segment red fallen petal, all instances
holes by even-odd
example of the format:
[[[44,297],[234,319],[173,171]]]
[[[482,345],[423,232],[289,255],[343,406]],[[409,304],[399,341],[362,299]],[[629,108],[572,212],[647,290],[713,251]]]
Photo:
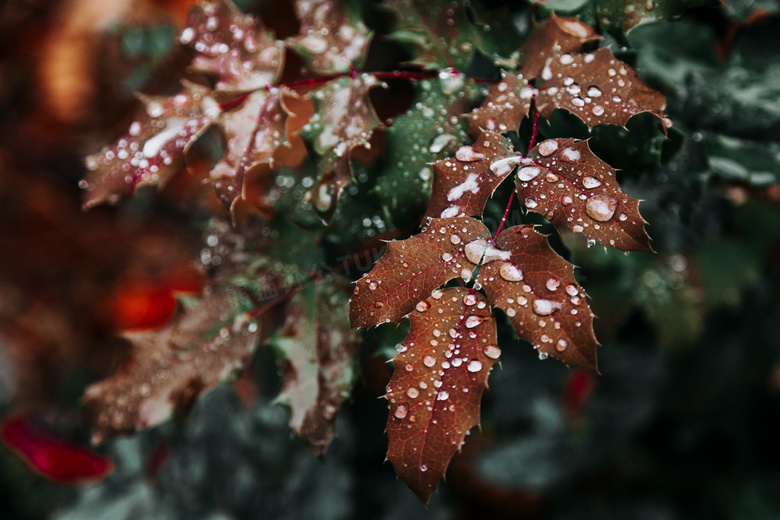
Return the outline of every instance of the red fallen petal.
[[[595,381],[595,376],[592,372],[588,371],[573,369],[567,378],[563,394],[562,402],[562,406],[565,412],[571,417],[577,417],[581,414],[585,404],[593,389]]]
[[[111,458],[98,454],[86,448],[70,444],[55,438],[49,437],[34,430],[25,416],[8,418],[0,428],[0,434],[5,444],[34,471],[55,482],[69,484],[98,481],[112,472],[115,466]]]

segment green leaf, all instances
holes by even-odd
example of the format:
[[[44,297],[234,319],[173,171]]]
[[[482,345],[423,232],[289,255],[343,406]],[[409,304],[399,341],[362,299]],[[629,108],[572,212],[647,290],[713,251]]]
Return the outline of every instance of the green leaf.
[[[715,4],[715,0],[596,0],[596,11],[603,27],[613,32],[628,32],[639,25],[668,20],[681,13],[688,8],[700,5]]]
[[[412,106],[407,112],[395,119],[391,127],[387,131],[387,147],[386,158],[378,164],[381,168],[374,191],[395,225],[400,228],[405,228],[418,222],[430,197],[433,173],[431,163],[452,156],[463,143],[468,141],[465,122],[460,116],[468,107],[477,90],[477,86],[463,75],[456,79],[448,76],[444,79],[421,80],[415,83],[417,90]]]

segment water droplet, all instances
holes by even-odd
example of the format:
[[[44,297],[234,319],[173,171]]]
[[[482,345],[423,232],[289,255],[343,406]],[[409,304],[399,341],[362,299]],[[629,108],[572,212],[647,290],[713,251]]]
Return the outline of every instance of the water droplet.
[[[415,388],[411,387],[407,390],[406,394],[407,392],[408,397],[413,399],[417,397],[419,395],[419,391]]]
[[[446,262],[450,261],[453,258],[452,255],[446,252],[442,254],[442,260]]]
[[[573,203],[573,199],[569,196],[567,195],[563,197],[562,198],[562,205],[567,206],[567,205],[571,205]]]
[[[394,413],[394,416],[399,419],[403,419],[406,417],[407,413],[407,408],[403,405],[399,405],[396,409]]]
[[[627,218],[626,214],[622,213],[619,216],[619,220],[622,221],[626,221],[627,219]]]
[[[460,275],[462,279],[466,282],[470,281],[473,275],[473,271],[467,268],[463,268],[461,271]]]
[[[603,106],[598,104],[593,106],[591,110],[594,116],[600,116],[604,114],[605,110]]]
[[[436,400],[441,401],[447,400],[449,397],[449,393],[443,390],[438,392],[436,396]]]
[[[526,198],[524,202],[527,208],[531,209],[535,208],[539,205],[538,204],[534,199],[530,198]]]
[[[595,187],[601,186],[602,182],[599,180],[595,178],[590,176],[587,176],[583,178],[582,183],[585,188],[588,189],[597,188]]]
[[[568,65],[572,63],[573,63],[574,59],[572,55],[570,54],[563,54],[560,58],[560,63],[563,65]]]
[[[384,305],[382,302],[376,302],[374,305],[375,308],[379,309],[385,306]]]
[[[506,262],[500,267],[499,272],[500,276],[504,279],[508,281],[519,281],[523,280],[523,274],[522,270],[510,262]]]
[[[436,362],[434,357],[430,355],[428,355],[424,357],[423,362],[427,367],[432,367],[434,366]]]
[[[601,96],[602,94],[601,90],[598,87],[594,86],[590,86],[587,91],[587,95],[592,98],[597,98]]]
[[[539,352],[539,356],[538,354],[539,360],[546,360],[549,356],[547,353],[543,352]]]
[[[472,373],[479,372],[482,368],[482,363],[478,360],[471,360],[467,366],[467,370]]]
[[[602,222],[606,222],[610,220],[616,211],[617,205],[617,200],[606,195],[596,195],[588,200],[586,204],[586,213],[595,220]]]
[[[510,317],[510,318],[515,316],[517,311],[512,307],[508,307],[505,312],[506,312],[507,316]]]
[[[578,290],[576,286],[573,284],[567,284],[565,288],[566,293],[571,296],[575,296],[578,294]]]
[[[566,340],[564,339],[559,339],[556,345],[556,349],[560,352],[564,351],[567,348],[568,344]]]
[[[501,354],[501,350],[498,346],[492,345],[484,347],[483,351],[485,355],[489,358],[494,359],[498,359]]]
[[[538,150],[540,154],[544,156],[548,156],[555,152],[559,146],[558,141],[551,139],[543,141],[538,147]]]
[[[556,278],[552,277],[547,280],[546,285],[547,289],[551,291],[553,291],[557,290],[560,285],[560,281]]]
[[[420,471],[425,472],[429,469],[428,468],[427,465],[424,464],[420,466]]]
[[[396,350],[398,353],[402,353],[406,351],[407,350],[407,346],[399,343],[399,344],[396,345]]]
[[[517,175],[519,180],[524,181],[529,181],[533,179],[538,176],[541,171],[539,167],[535,166],[525,166],[519,170]]]
[[[459,161],[468,162],[478,161],[484,157],[484,154],[482,153],[475,152],[471,146],[463,146],[456,151],[456,157]]]
[[[523,159],[519,156],[514,156],[512,157],[504,158],[494,162],[490,164],[490,169],[494,174],[499,176],[507,174]]]
[[[439,290],[441,289],[437,289],[432,292],[431,297],[437,300],[439,300],[443,295],[443,291]]]
[[[572,163],[580,160],[581,156],[579,151],[572,148],[567,148],[563,150],[562,155],[565,160]]]
[[[486,318],[474,315],[472,315],[465,319],[465,326],[470,329],[475,327],[482,323]]]
[[[424,312],[430,308],[430,304],[426,301],[425,300],[418,302],[419,303],[415,306],[416,310],[420,312]]]
[[[460,236],[456,234],[454,234],[450,236],[450,242],[455,245],[459,244],[462,240]]]
[[[405,367],[406,371],[410,372],[413,371],[413,365],[409,364],[408,363]]]
[[[554,302],[549,300],[543,299],[536,299],[533,303],[533,311],[537,314],[541,316],[546,316],[552,314],[553,311],[562,307],[562,304],[559,302]]]
[[[470,306],[475,304],[477,300],[476,296],[473,294],[467,294],[463,299],[465,305]]]
[[[377,284],[375,282],[371,282],[370,284],[369,282],[369,289],[371,290],[375,290],[377,288]]]

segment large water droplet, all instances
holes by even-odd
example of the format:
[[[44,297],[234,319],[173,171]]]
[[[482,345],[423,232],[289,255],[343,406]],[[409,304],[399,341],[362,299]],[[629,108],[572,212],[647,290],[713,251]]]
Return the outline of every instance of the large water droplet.
[[[465,319],[465,326],[470,329],[476,327],[481,323],[487,318],[479,316],[473,315],[472,315]]]
[[[450,261],[453,258],[452,255],[449,253],[446,252],[442,254],[442,260],[446,262]]]
[[[590,176],[587,176],[583,178],[582,183],[585,188],[588,189],[597,188],[595,187],[601,186],[602,182],[599,180],[595,178]]]
[[[498,176],[507,174],[523,159],[519,156],[514,156],[512,157],[504,158],[497,161],[491,163],[490,168],[493,173]]]
[[[482,363],[478,360],[471,360],[467,366],[467,370],[472,373],[479,372],[482,368]]]
[[[540,154],[544,156],[548,156],[555,152],[559,146],[558,141],[551,139],[543,141],[538,147],[538,150]]]
[[[461,238],[459,235],[455,234],[454,234],[450,236],[450,242],[455,245],[461,243]]]
[[[601,90],[598,87],[594,86],[590,86],[587,91],[587,95],[592,98],[597,98],[601,96],[602,94]]]
[[[537,314],[543,316],[550,315],[554,311],[561,308],[562,306],[561,302],[556,302],[544,299],[536,299],[533,303],[533,311]]]
[[[519,170],[517,175],[519,180],[524,181],[529,181],[533,179],[538,176],[541,170],[538,166],[525,166]]]
[[[417,311],[421,312],[425,312],[426,311],[430,308],[430,304],[426,301],[424,300],[417,303],[416,307],[415,307]]]
[[[403,405],[399,405],[396,409],[394,413],[394,416],[399,419],[403,419],[406,417],[407,413],[407,408]]]
[[[523,274],[522,270],[510,262],[506,262],[501,266],[499,270],[500,276],[504,279],[508,281],[519,281],[523,280]]]
[[[586,204],[586,213],[595,220],[602,222],[608,222],[613,216],[617,207],[617,200],[606,195],[596,195],[588,200]]]
[[[478,161],[484,157],[484,154],[482,153],[475,152],[471,146],[463,146],[456,151],[456,157],[459,161],[468,162]]]
[[[572,163],[580,160],[581,156],[579,151],[572,148],[567,148],[562,151],[562,157],[567,161]]]
[[[419,395],[419,391],[415,388],[411,387],[407,390],[406,394],[407,392],[408,397],[413,399],[417,397]]]
[[[557,290],[560,285],[560,281],[556,278],[552,277],[547,280],[546,285],[547,289],[551,291],[553,291]]]
[[[547,353],[543,352],[539,352],[539,356],[538,354],[539,360],[546,360],[549,356]]]
[[[434,357],[430,355],[426,355],[423,360],[423,363],[428,367],[432,367],[434,366],[436,362]]]
[[[443,390],[438,392],[436,396],[436,400],[441,401],[447,400],[449,398],[449,394],[447,391]]]
[[[564,351],[567,348],[568,344],[566,340],[564,339],[559,339],[556,344],[556,349],[560,352]]]
[[[497,346],[492,345],[484,347],[483,351],[485,355],[489,358],[494,359],[498,359],[501,354],[501,349]]]

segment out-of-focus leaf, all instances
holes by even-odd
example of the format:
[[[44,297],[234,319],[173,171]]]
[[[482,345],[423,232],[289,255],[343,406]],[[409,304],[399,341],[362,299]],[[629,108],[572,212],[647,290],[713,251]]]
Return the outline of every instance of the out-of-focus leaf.
[[[269,341],[277,350],[283,362],[284,385],[277,400],[291,408],[290,425],[295,433],[307,439],[313,452],[319,454],[324,453],[333,437],[335,417],[344,399],[349,396],[356,377],[354,368],[358,345],[357,333],[351,330],[348,318],[348,288],[339,279],[328,277],[321,281],[309,284],[292,298],[286,306],[287,315],[281,330]]]

